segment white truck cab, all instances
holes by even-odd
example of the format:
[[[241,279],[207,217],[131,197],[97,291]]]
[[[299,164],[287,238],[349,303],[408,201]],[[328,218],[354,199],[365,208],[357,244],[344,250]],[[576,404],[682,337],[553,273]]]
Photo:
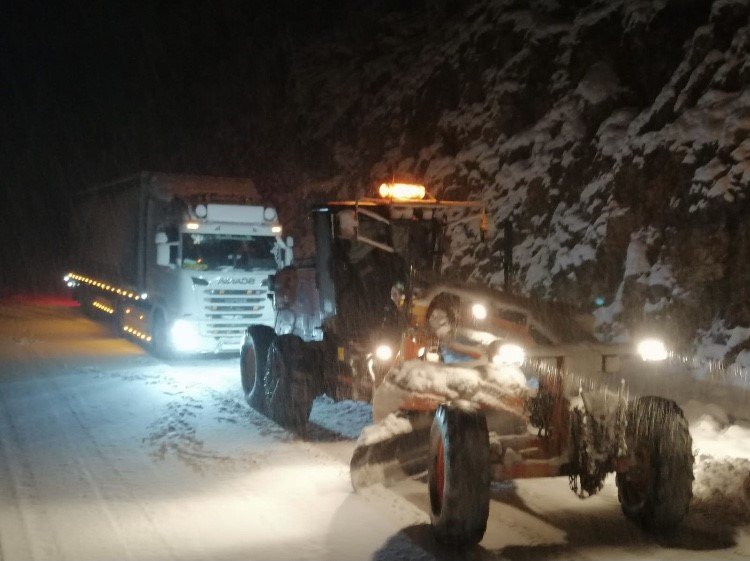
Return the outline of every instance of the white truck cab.
[[[292,262],[292,238],[282,238],[282,229],[275,209],[269,206],[236,203],[259,198],[250,190],[251,182],[225,179],[152,174],[103,192],[83,203],[79,231],[89,231],[94,235],[83,238],[83,256],[78,267],[66,276],[69,284],[73,283],[83,306],[96,315],[114,317],[123,333],[146,343],[158,354],[169,356],[179,354],[239,352],[246,326],[253,324],[274,325],[275,318],[268,278]],[[111,263],[102,263],[101,254]]]

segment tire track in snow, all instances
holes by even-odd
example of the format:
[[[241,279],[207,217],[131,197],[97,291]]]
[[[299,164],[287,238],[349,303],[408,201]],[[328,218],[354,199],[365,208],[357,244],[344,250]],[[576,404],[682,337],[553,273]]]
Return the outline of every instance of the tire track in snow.
[[[155,542],[160,543],[168,553],[170,558],[178,558],[176,552],[169,543],[159,531],[156,520],[150,515],[137,496],[131,491],[129,482],[116,463],[104,453],[95,436],[79,412],[92,408],[92,404],[77,394],[72,395],[62,392],[57,382],[53,378],[53,382],[58,394],[65,399],[68,411],[75,421],[91,446],[90,450],[94,452],[94,457],[100,462],[103,469],[98,469],[93,472],[87,469],[80,461],[81,457],[92,457],[82,447],[78,449],[84,452],[76,454],[79,465],[87,476],[87,480],[96,494],[101,507],[105,510],[111,523],[116,530],[120,541],[128,553],[129,557],[137,559],[141,556],[131,551],[127,537],[122,533],[122,525],[119,519],[125,515],[119,516],[108,506],[117,499],[126,498],[128,502],[147,523],[147,530]],[[119,493],[106,492],[106,488],[112,486],[112,479],[115,479]],[[77,402],[76,407],[72,402],[74,398]],[[131,517],[127,517],[129,522]]]
[[[54,418],[56,427],[65,429],[59,432],[66,442],[65,449],[70,452],[65,459],[72,459],[79,473],[96,498],[96,504],[120,547],[117,557],[127,556],[130,560],[141,558],[142,554],[134,552],[123,527],[134,520],[132,514],[116,512],[110,505],[121,503],[123,498],[127,499],[128,506],[136,510],[137,515],[148,523],[140,528],[151,536],[151,543],[161,543],[170,558],[177,558],[177,554],[157,529],[156,521],[149,514],[137,497],[130,490],[130,484],[115,462],[104,453],[97,439],[80,413],[97,406],[77,394],[70,394],[57,383],[57,374],[41,377],[34,368],[28,375],[35,385],[37,395],[44,396],[47,406],[46,410]],[[60,559],[64,558],[59,549],[55,554],[44,556],[53,559]],[[88,467],[82,460],[95,460],[98,465]],[[68,429],[75,425],[80,431],[73,436]],[[32,466],[28,465],[28,472],[32,473]],[[33,532],[33,536],[39,536],[38,532]],[[68,415],[72,422],[65,418]],[[108,490],[115,488],[117,492]],[[59,407],[62,402],[64,408]]]
[[[0,425],[0,456],[6,477],[2,480],[10,483],[10,493],[13,501],[12,508],[17,514],[17,518],[11,515],[6,516],[4,510],[8,503],[4,501],[2,510],[4,521],[0,529],[9,526],[13,529],[8,533],[0,532],[0,539],[6,543],[5,548],[11,551],[17,551],[16,555],[20,558],[34,559],[47,558],[62,558],[61,553],[50,522],[43,506],[43,501],[39,494],[39,487],[29,460],[29,456],[13,420],[6,396],[0,386],[0,410],[3,416]]]
[[[210,402],[198,400],[179,387],[172,379],[166,382],[167,389],[163,389],[161,393],[174,399],[166,404],[166,411],[148,426],[148,435],[142,438],[142,443],[151,449],[150,454],[155,461],[164,461],[170,455],[200,474],[217,467],[231,468],[239,466],[246,468],[258,467],[266,462],[266,454],[257,452],[234,454],[225,454],[211,449],[203,438],[198,437],[198,415],[213,415],[213,420],[219,423],[243,424],[248,421],[261,437],[268,437],[277,442],[287,442],[293,439],[292,435],[256,412],[241,404],[233,395],[234,392],[222,392],[209,388],[200,388],[202,396],[210,398]]]

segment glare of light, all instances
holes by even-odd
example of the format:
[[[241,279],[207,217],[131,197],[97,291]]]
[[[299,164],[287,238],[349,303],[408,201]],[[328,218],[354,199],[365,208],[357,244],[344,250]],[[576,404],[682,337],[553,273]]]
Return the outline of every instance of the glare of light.
[[[276,219],[277,215],[276,211],[274,208],[270,207],[266,207],[264,210],[264,219],[269,222],[270,222]]]
[[[200,341],[200,336],[198,326],[193,322],[183,319],[177,319],[172,325],[170,332],[172,345],[176,351],[191,351],[198,348]]]
[[[637,346],[637,351],[643,361],[664,361],[668,356],[667,348],[662,340],[650,338],[641,341]]]
[[[186,228],[189,230],[196,230],[199,228],[199,224],[194,222],[189,222],[186,224]]]
[[[487,309],[485,305],[478,303],[472,305],[471,311],[475,319],[480,320],[480,321],[486,319],[487,315]]]
[[[424,199],[427,191],[423,185],[399,183],[384,183],[380,185],[378,192],[381,198],[386,198],[408,200]]]
[[[435,363],[440,362],[440,357],[439,353],[432,351],[427,351],[425,355],[425,358],[427,362],[433,362]]]
[[[277,225],[272,227],[271,229],[272,233],[279,234],[282,232],[282,227]]]
[[[67,286],[73,288],[71,287],[75,287],[75,282],[73,281],[68,281],[67,284]]]
[[[144,299],[143,300],[147,299],[148,295],[147,293],[141,293],[140,295],[140,299]]]
[[[390,360],[393,356],[393,350],[390,346],[385,344],[382,344],[377,347],[375,351],[375,356],[379,359],[377,360],[386,361]]]
[[[66,283],[67,282],[70,280],[70,275],[65,275],[63,279]]]
[[[522,365],[525,359],[525,351],[521,346],[511,343],[507,343],[500,346],[496,354],[492,358],[492,362],[497,365],[509,364],[516,365]]]

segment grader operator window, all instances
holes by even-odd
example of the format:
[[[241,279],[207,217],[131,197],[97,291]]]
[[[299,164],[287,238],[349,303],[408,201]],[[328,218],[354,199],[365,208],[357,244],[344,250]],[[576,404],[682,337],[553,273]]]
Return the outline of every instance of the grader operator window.
[[[433,271],[439,266],[440,258],[440,243],[441,229],[435,221],[403,220],[393,221],[392,232],[392,239],[395,252],[403,258],[406,264],[414,268],[415,272],[424,272]]]

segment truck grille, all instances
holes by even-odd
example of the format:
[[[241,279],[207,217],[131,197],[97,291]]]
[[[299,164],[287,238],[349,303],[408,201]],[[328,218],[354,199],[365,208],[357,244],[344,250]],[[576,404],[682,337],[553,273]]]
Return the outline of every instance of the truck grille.
[[[272,305],[267,296],[267,291],[262,289],[229,289],[213,288],[204,291],[204,308],[208,322],[207,334],[218,337],[240,338],[249,324],[255,323],[264,316],[269,316],[272,312]]]

